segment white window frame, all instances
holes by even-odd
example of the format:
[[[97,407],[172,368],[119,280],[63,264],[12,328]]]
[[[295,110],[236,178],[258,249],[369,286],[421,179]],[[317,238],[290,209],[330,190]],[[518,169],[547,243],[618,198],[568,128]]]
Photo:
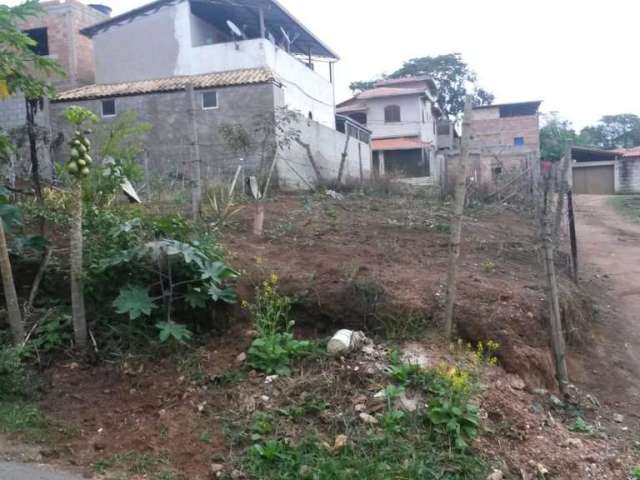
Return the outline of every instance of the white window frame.
[[[207,91],[203,91],[201,95],[201,102],[202,110],[215,110],[219,108],[219,95],[217,90],[209,90]],[[216,105],[213,107],[206,107],[205,104],[205,95],[211,93],[215,94],[216,101]]]
[[[118,111],[117,107],[117,103],[115,99],[102,99],[101,102],[101,114],[102,118],[112,118],[117,116],[117,111]],[[114,108],[114,113],[112,114],[105,114],[104,109],[104,103],[106,102],[113,102]]]

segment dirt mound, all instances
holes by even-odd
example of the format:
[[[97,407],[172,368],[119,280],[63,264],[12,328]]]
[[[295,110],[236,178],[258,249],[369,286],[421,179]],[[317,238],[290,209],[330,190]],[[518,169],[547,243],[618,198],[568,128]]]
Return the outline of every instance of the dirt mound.
[[[297,299],[295,310],[298,322],[322,334],[344,327],[401,338],[418,337],[438,325],[443,309],[448,253],[448,211],[411,196],[371,197],[350,196],[341,201],[311,195],[307,196],[280,196],[267,205],[267,237],[262,240],[252,238],[244,227],[226,234],[224,239],[235,265],[240,264],[245,274],[241,280],[241,290],[249,295],[254,285],[272,272],[278,272],[285,292]],[[533,225],[519,212],[503,209],[472,211],[465,223],[461,262],[459,301],[456,312],[460,336],[469,342],[495,340],[501,344],[500,358],[508,372],[524,372],[526,382],[533,387],[553,387],[555,381],[548,349],[548,310],[545,299],[541,259],[536,255]],[[579,325],[589,321],[590,304],[575,302],[565,304],[566,317],[571,319],[571,332],[587,331]],[[238,226],[251,225],[250,211],[245,211]]]

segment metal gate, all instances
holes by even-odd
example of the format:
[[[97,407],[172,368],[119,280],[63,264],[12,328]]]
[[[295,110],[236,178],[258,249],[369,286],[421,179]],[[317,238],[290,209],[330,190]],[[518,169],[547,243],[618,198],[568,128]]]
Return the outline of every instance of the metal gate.
[[[573,167],[573,193],[582,194],[613,195],[615,192],[615,183],[614,179],[615,171],[613,165],[602,165],[604,166]]]

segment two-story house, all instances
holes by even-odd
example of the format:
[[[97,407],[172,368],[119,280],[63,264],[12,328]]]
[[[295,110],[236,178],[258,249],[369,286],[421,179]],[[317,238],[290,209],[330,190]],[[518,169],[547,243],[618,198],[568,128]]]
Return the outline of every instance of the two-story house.
[[[376,175],[391,175],[410,178],[437,177],[439,163],[436,159],[438,131],[437,124],[443,114],[436,103],[436,85],[429,77],[409,77],[407,78],[382,80],[376,83],[373,89],[367,90],[338,105],[337,113],[348,116],[372,131],[373,170]]]
[[[79,104],[92,110],[108,122],[123,111],[136,111],[140,119],[153,125],[146,144],[150,168],[158,175],[188,177],[194,154],[201,157],[203,175],[210,177],[227,175],[241,165],[248,171],[255,170],[265,153],[260,151],[261,133],[256,132],[256,121],[273,117],[283,107],[299,113],[296,127],[300,132],[301,143],[293,142],[277,164],[280,185],[295,187],[309,185],[319,166],[324,181],[336,177],[345,144],[348,159],[355,159],[364,152],[363,176],[369,173],[369,145],[346,141],[346,136],[335,130],[334,66],[339,57],[275,0],[158,0],[84,29],[82,33],[92,39],[95,53],[96,84],[64,92],[52,102],[52,124],[61,131],[65,128],[61,113],[68,104]],[[221,127],[228,124],[244,127],[252,136],[254,147],[241,154],[233,150],[221,135]],[[347,162],[345,177],[360,175],[360,164]],[[306,161],[312,155],[317,162]]]

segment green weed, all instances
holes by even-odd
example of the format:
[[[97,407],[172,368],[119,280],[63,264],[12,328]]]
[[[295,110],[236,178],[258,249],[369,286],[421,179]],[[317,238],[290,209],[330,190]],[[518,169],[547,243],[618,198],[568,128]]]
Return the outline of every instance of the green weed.
[[[38,443],[46,439],[49,425],[43,413],[33,404],[22,402],[14,402],[0,401],[0,432],[10,434],[16,434],[28,442]]]
[[[288,375],[291,373],[290,364],[292,360],[310,352],[312,345],[309,341],[296,340],[292,332],[294,322],[289,320],[289,315],[292,303],[290,298],[280,293],[278,289],[278,278],[274,273],[270,278],[262,283],[256,290],[255,302],[250,304],[244,301],[243,305],[253,316],[258,336],[252,343],[248,352],[248,362],[251,367],[268,374]]]
[[[350,441],[348,445],[336,452],[326,448],[318,438],[311,435],[295,447],[282,440],[270,440],[254,445],[250,450],[244,465],[245,471],[253,478],[268,480],[300,479],[305,480],[372,480],[438,478],[450,480],[474,480],[485,477],[487,469],[481,460],[470,455],[459,453],[444,453],[435,445],[429,442],[424,436],[414,435],[403,436],[392,432],[392,434],[371,434],[357,441]]]

